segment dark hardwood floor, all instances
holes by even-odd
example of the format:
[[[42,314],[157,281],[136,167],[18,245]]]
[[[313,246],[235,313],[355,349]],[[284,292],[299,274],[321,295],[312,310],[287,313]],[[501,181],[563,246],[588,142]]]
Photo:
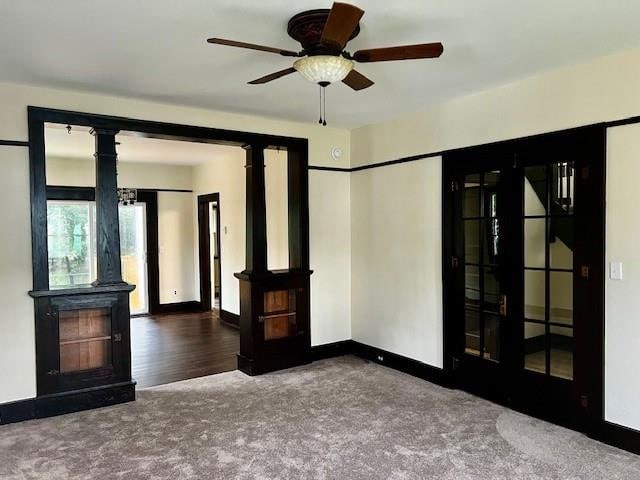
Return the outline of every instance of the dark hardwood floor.
[[[132,374],[139,388],[156,385],[233,370],[237,368],[236,354],[239,350],[239,333],[237,329],[223,323],[214,312],[157,315],[136,317],[131,319]]]

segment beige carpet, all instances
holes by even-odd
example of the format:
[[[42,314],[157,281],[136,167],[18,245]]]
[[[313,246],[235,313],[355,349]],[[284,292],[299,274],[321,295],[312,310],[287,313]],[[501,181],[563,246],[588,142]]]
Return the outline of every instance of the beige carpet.
[[[467,394],[442,388],[355,357],[342,357],[291,370],[252,378],[235,371],[139,391],[139,401],[129,404],[0,427],[0,479],[18,479],[492,479],[640,479],[640,458],[589,439],[583,435],[519,414]]]

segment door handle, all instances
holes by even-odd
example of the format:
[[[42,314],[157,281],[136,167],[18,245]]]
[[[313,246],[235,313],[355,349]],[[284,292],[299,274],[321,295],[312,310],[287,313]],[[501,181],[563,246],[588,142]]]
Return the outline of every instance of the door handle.
[[[506,317],[508,313],[508,306],[507,295],[505,294],[500,294],[499,301],[499,314],[502,316]]]

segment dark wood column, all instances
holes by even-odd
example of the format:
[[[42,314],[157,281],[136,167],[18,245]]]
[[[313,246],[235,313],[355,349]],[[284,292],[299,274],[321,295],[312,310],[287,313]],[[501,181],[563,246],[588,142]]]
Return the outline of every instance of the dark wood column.
[[[306,149],[288,149],[287,167],[288,173],[287,177],[288,187],[288,209],[289,269],[309,270],[309,240],[308,235],[309,227],[308,204],[308,161]]]
[[[117,157],[115,136],[119,132],[115,130],[93,129],[92,134],[95,138],[96,184],[95,194],[96,208],[97,278],[93,285],[112,285],[126,283],[122,281],[120,254],[120,245],[118,211],[117,178],[117,170],[116,165]]]
[[[262,274],[267,272],[267,240],[266,217],[265,180],[264,145],[253,144],[244,146],[246,153],[246,264],[244,274]]]

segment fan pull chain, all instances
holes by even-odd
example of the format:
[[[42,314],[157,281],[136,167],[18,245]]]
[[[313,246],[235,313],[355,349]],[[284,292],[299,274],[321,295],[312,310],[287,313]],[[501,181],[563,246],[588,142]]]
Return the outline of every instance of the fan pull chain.
[[[319,86],[319,109],[320,113],[319,124],[322,124],[323,121],[322,116],[322,88],[323,87]]]
[[[322,87],[323,93],[323,126],[325,126],[327,125],[326,118],[326,87]]]

